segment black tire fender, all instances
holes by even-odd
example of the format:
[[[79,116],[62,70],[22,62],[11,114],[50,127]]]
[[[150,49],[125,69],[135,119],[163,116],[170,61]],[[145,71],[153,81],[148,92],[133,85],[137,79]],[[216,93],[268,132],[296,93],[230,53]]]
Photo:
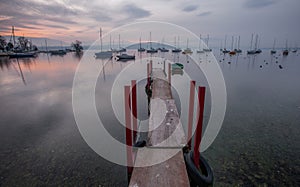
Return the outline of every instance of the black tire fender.
[[[190,153],[185,153],[184,156],[185,161],[188,174],[193,183],[194,183],[199,186],[211,186],[213,183],[214,178],[212,169],[211,168],[203,156],[200,154],[199,162],[200,168],[200,170],[198,169],[194,163],[193,158],[193,151],[188,152]]]

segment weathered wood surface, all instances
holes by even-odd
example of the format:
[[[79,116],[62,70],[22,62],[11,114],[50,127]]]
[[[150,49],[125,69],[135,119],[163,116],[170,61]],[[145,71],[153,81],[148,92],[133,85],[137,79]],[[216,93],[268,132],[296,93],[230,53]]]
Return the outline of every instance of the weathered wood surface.
[[[152,86],[152,98],[168,99],[172,99],[171,87],[170,86],[168,80],[167,80],[165,75],[163,71],[164,70],[158,69],[153,69],[152,72],[152,77],[153,81]]]
[[[157,147],[164,147],[169,148],[173,147],[178,147],[178,148],[186,146],[186,140],[184,132],[175,103],[173,99],[168,100],[164,100],[157,98],[155,99],[151,99],[150,107],[149,128],[148,142],[148,146]]]
[[[175,102],[172,98],[171,88],[163,70],[159,69],[152,69],[152,96],[150,104],[149,130],[147,147],[138,150],[136,156],[135,164],[129,186],[134,187],[161,187],[159,186],[168,187],[182,187],[189,186],[189,181],[183,157],[182,147],[186,145],[186,139],[175,103]],[[151,163],[156,163],[155,165],[151,165]],[[141,167],[146,165],[148,167]],[[169,155],[175,155],[172,157]]]
[[[157,149],[155,150],[147,148],[139,149],[136,160],[136,165],[143,164],[151,163],[155,159],[163,157],[172,151],[178,151],[176,155],[164,162],[152,166],[142,167],[135,167],[132,174],[129,186],[132,187],[188,187],[189,183],[188,176],[186,170],[182,151],[171,149],[172,150],[164,149]]]

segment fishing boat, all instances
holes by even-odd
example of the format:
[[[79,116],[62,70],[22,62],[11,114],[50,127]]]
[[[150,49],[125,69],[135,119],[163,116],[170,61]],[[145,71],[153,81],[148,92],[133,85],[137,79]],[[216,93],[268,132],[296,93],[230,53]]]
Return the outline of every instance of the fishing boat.
[[[98,58],[111,58],[113,54],[112,53],[114,52],[110,51],[103,51],[102,48],[102,28],[100,28],[100,32],[99,36],[100,40],[100,52],[95,53],[95,57]]]
[[[135,55],[129,55],[124,53],[120,55],[117,55],[118,60],[124,60],[122,59],[128,60],[135,59]]]
[[[191,54],[194,52],[189,48],[188,43],[189,45],[189,41],[187,38],[187,48],[183,50],[185,51],[181,52],[184,54]]]
[[[199,39],[200,37],[199,42],[199,50],[197,50],[197,53],[204,53],[202,44],[201,33],[200,35]]]
[[[36,57],[36,52],[10,52],[12,53],[8,53],[8,56],[11,58],[23,58]]]

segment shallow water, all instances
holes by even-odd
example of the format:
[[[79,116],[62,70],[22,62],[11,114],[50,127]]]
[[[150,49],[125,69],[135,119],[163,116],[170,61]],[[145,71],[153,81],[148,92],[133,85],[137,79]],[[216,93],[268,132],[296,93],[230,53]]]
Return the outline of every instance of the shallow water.
[[[107,161],[96,154],[83,140],[75,123],[72,108],[72,97],[71,93],[74,73],[80,58],[73,53],[69,53],[64,57],[41,54],[35,59],[21,59],[17,60],[1,59],[0,66],[1,70],[0,77],[0,143],[0,186],[44,186],[50,185],[77,186],[127,186],[126,168]],[[291,53],[286,57],[276,55],[272,57],[266,50],[264,53],[254,56],[241,55],[232,57],[215,54],[225,78],[228,99],[225,119],[221,130],[215,141],[209,149],[203,153],[214,170],[216,186],[248,185],[299,186],[300,164],[300,140],[299,136],[300,106],[300,88],[299,83],[300,77],[300,58],[298,54]],[[118,62],[113,60],[108,62],[99,77],[96,92],[97,108],[105,107],[104,113],[98,113],[106,122],[106,129],[119,141],[124,142],[124,129],[114,117],[109,102],[110,95],[109,91],[116,76],[129,62]],[[138,91],[139,109],[139,119],[147,119],[147,103],[143,92],[145,81],[139,83]],[[183,63],[187,71],[198,81],[203,80],[200,75],[193,73],[192,63],[188,64],[189,59],[182,55],[178,56],[170,54],[166,58]],[[209,101],[206,107],[205,117],[209,115]],[[91,63],[105,63],[101,60],[94,59]]]

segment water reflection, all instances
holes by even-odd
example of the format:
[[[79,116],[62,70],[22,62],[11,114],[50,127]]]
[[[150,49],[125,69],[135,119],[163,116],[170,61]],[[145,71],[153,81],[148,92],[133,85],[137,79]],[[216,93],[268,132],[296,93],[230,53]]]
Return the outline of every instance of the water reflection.
[[[126,186],[126,168],[112,164],[95,154],[87,145],[79,134],[72,112],[71,94],[74,73],[81,56],[74,53],[70,53],[62,57],[40,54],[36,59],[18,59],[0,58],[0,103],[0,139],[2,143],[0,149],[0,186],[43,186],[48,185],[59,186]],[[216,56],[224,74],[228,95],[227,112],[222,129],[213,145],[204,153],[213,167],[216,179],[215,184],[220,186],[237,185],[261,185],[267,184],[278,186],[284,181],[287,186],[295,186],[299,171],[297,166],[299,162],[299,128],[300,88],[298,84],[300,67],[298,54],[292,54],[284,57],[263,52],[262,54],[249,56],[243,54],[230,57],[222,54]],[[108,131],[122,143],[124,139],[124,130],[117,120],[112,116],[113,112],[109,103],[111,86],[117,74],[130,63],[141,63],[141,59],[145,57],[151,58],[161,55],[166,59],[184,64],[184,69],[192,78],[205,85],[205,77],[199,73],[195,65],[188,56],[170,53],[159,54],[136,53],[138,58],[134,61],[120,62],[115,59],[97,59],[93,58],[85,64],[98,63],[103,66],[96,88],[96,99],[97,109],[103,109],[99,114],[106,122]],[[143,120],[147,119],[147,102],[144,91],[146,79],[138,83],[139,119]],[[199,62],[209,65],[206,54],[199,54]],[[181,77],[181,71],[173,72],[174,80]],[[206,112],[204,118],[208,119],[210,112]],[[205,110],[209,110],[209,106],[205,105]],[[281,64],[283,69],[278,68]]]

